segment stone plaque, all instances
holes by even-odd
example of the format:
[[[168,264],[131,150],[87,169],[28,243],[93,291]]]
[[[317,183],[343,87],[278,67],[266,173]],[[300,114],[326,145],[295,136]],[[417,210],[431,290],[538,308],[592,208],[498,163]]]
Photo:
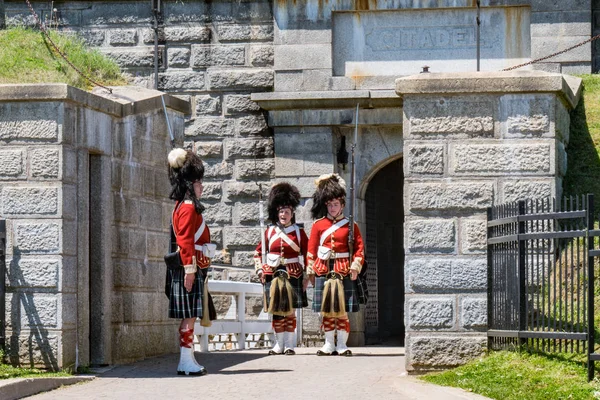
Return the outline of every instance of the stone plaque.
[[[420,72],[424,65],[430,66],[430,72],[454,72],[477,71],[476,8],[414,9],[379,11],[333,12],[333,73],[337,76],[357,76],[410,75]],[[530,6],[517,6],[513,7],[483,7],[480,13],[480,70],[485,71],[495,71],[529,61],[531,51],[530,40]]]

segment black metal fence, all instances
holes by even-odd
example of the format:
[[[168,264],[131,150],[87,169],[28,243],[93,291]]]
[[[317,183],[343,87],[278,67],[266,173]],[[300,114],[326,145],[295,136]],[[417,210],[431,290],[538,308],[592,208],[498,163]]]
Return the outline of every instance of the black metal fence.
[[[594,352],[594,257],[599,254],[595,239],[599,234],[595,227],[593,195],[563,198],[561,202],[554,199],[521,201],[488,208],[488,347],[492,349],[508,349],[515,348],[548,352],[575,352],[588,354],[588,377],[592,378],[595,361],[600,359]]]

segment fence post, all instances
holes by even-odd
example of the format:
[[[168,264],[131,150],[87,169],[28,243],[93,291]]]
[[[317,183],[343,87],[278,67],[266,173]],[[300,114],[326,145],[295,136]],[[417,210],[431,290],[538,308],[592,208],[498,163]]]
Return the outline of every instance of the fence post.
[[[488,330],[493,329],[494,327],[493,302],[493,259],[492,245],[487,244],[487,322]],[[487,221],[488,223],[493,219],[492,207],[487,207]],[[487,239],[489,240],[492,236],[492,228],[487,227]],[[487,345],[490,350],[492,346],[492,338],[488,336]]]
[[[594,225],[595,221],[594,198],[593,194],[587,194],[587,232],[588,272],[588,305],[587,303],[588,311],[587,320],[588,326],[588,381],[593,380],[595,362],[591,358],[591,354],[593,354],[595,345],[594,346],[595,339],[594,334],[595,330],[594,323],[594,286],[595,284],[594,269],[595,256],[590,256],[590,251],[594,249],[595,240],[595,236],[590,235],[590,231],[594,230]]]
[[[302,308],[298,308],[297,310],[296,308],[296,317],[297,321],[295,333],[296,334],[295,341],[296,347],[300,347],[302,345],[303,329],[303,310]]]
[[[0,220],[0,314],[0,348],[5,354],[6,322],[5,318],[6,314],[6,305],[5,301],[6,293],[6,220]]]
[[[518,243],[518,308],[519,316],[518,321],[519,325],[518,329],[519,329],[518,337],[520,346],[524,345],[527,339],[521,337],[521,332],[525,331],[527,327],[526,304],[526,245],[525,240],[522,240],[521,235],[525,233],[525,222],[520,220],[518,221],[518,233],[517,237]],[[520,216],[525,215],[525,207],[526,203],[523,199],[518,202],[518,215]]]

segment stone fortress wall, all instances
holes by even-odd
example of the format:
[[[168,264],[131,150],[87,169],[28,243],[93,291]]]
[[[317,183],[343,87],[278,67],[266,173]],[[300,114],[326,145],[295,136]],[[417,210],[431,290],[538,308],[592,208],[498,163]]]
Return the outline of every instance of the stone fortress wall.
[[[562,171],[556,154],[563,154],[564,135],[555,141],[555,127],[568,124],[568,109],[558,95],[539,95],[536,88],[524,88],[529,97],[480,96],[481,89],[465,89],[471,96],[454,103],[455,94],[430,91],[402,98],[396,94],[395,79],[418,73],[425,59],[416,47],[430,46],[438,50],[429,62],[433,72],[452,72],[453,60],[439,62],[447,44],[454,43],[463,69],[475,71],[473,29],[459,19],[474,16],[474,0],[399,0],[387,2],[337,0],[325,3],[308,1],[164,1],[159,40],[158,89],[190,102],[191,110],[176,130],[179,144],[195,147],[207,165],[205,189],[206,217],[220,252],[215,262],[247,269],[230,273],[230,279],[250,279],[252,249],[258,241],[257,202],[260,182],[265,193],[273,181],[289,180],[298,186],[306,199],[313,191],[313,179],[323,173],[341,171],[334,158],[342,136],[351,137],[355,104],[360,103],[360,145],[365,150],[357,165],[359,193],[357,219],[364,229],[364,191],[373,175],[391,160],[404,157],[406,206],[405,247],[407,254],[406,293],[422,290],[419,296],[408,299],[405,320],[411,338],[431,337],[438,331],[450,342],[467,334],[470,352],[478,353],[485,324],[476,311],[485,310],[484,287],[475,283],[464,297],[464,287],[431,288],[429,276],[413,275],[425,270],[413,266],[425,261],[430,266],[447,256],[467,253],[476,269],[483,259],[481,207],[526,193],[551,194],[559,190]],[[484,12],[482,64],[484,70],[496,69],[503,65],[485,63],[504,57],[515,62],[541,57],[589,38],[594,25],[592,0],[553,1],[531,0],[483,0]],[[154,38],[152,10],[148,1],[66,1],[53,3],[58,12],[52,14],[61,30],[79,33],[87,43],[116,59],[137,85],[154,87]],[[160,210],[141,208],[143,204],[127,197],[116,197],[115,210],[124,220],[115,222],[115,276],[127,279],[135,264],[121,261],[142,239],[122,226],[134,226],[134,216],[166,214],[167,204]],[[594,51],[590,43],[532,68],[555,73],[582,73],[591,71]],[[450,111],[457,121],[475,121],[482,134],[481,140],[465,143],[438,122]],[[489,146],[488,138],[499,138],[511,114],[525,104],[529,107],[525,117],[538,121],[519,123],[520,113],[514,119],[521,132],[506,131],[506,147]],[[24,2],[4,0],[6,24],[34,23]],[[488,156],[500,160],[515,156],[523,157],[522,168],[474,172]],[[147,300],[144,282],[127,285],[127,302],[115,302],[115,311]],[[426,368],[421,362],[431,342],[410,339],[407,362]],[[110,352],[111,363],[145,357],[143,350],[132,342],[130,354]],[[499,175],[531,173],[530,192]],[[412,12],[424,21],[434,14],[429,25],[438,35],[412,25],[404,12]],[[492,23],[504,28],[503,39],[493,46],[485,38]],[[305,333],[318,337],[318,322],[311,311],[305,311]],[[460,198],[480,198],[474,214],[460,214]],[[35,10],[50,19],[49,2],[32,2]],[[474,187],[453,181],[475,175],[477,196],[468,191]],[[300,207],[298,219],[310,229],[309,207]],[[350,35],[354,32],[371,30],[381,28],[362,42]],[[406,18],[402,26],[387,21],[385,14]],[[448,28],[444,13],[455,15],[454,27]],[[393,62],[407,54],[417,60],[412,63]],[[381,38],[391,34],[390,55]],[[471,281],[480,283],[483,272],[480,268]],[[443,188],[456,188],[442,193],[439,201],[432,198]],[[144,175],[126,175],[136,180],[145,181]],[[159,285],[163,277],[157,275],[151,285]],[[528,161],[531,150],[540,155]],[[360,328],[353,335],[359,344]],[[406,35],[394,36],[400,27]],[[425,287],[412,284],[423,279]],[[428,183],[431,177],[444,179]],[[452,192],[457,198],[443,197]],[[492,47],[499,52],[485,53]]]
[[[167,1],[162,3],[164,20],[160,32],[158,89],[191,101],[193,112],[186,117],[185,130],[176,134],[188,145],[194,144],[207,164],[205,197],[208,207],[206,218],[213,227],[227,227],[214,233],[218,243],[224,250],[219,261],[238,266],[249,266],[251,253],[248,245],[257,242],[256,230],[246,228],[256,225],[257,180],[266,188],[275,176],[275,169],[272,131],[268,129],[264,113],[250,98],[250,93],[269,91],[345,91],[367,89],[393,89],[393,82],[399,75],[335,75],[331,46],[341,46],[342,37],[332,37],[332,11],[337,10],[366,10],[459,7],[473,7],[472,0],[418,1],[402,0],[375,6],[369,2],[335,1],[319,7],[310,2],[228,1],[205,2],[201,1]],[[78,33],[91,45],[112,57],[132,76],[135,84],[152,88],[154,84],[154,35],[150,5],[147,1],[67,1],[54,3],[60,29]],[[590,0],[554,2],[524,0],[484,1],[481,6],[531,5],[531,58],[536,58],[589,37],[592,22]],[[536,67],[552,72],[581,73],[591,71],[591,45],[587,45]],[[5,1],[6,22],[32,24],[32,18],[23,2]],[[51,17],[47,2],[33,2],[34,9],[45,18]],[[314,176],[324,171],[322,167],[313,172],[307,170],[304,176]],[[315,151],[307,145],[304,152],[309,159]],[[410,75],[419,72],[417,67],[400,75]]]
[[[163,158],[169,142],[160,92],[136,88],[121,88],[102,97],[61,84],[44,85],[0,85],[0,181],[2,205],[2,218],[6,219],[7,248],[6,342],[8,359],[15,364],[55,369],[130,361],[178,349],[174,335],[177,323],[166,317],[167,300],[164,294],[164,267],[165,239],[173,204],[167,197],[169,184]],[[189,105],[178,98],[164,97],[171,124],[176,129],[183,129],[183,114],[189,112]]]

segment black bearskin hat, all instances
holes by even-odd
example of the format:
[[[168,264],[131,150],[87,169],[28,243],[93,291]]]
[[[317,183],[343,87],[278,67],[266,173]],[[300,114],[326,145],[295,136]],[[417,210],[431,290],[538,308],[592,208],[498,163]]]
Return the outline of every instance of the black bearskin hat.
[[[180,148],[176,148],[171,150],[168,156],[169,169],[168,170],[169,179],[172,187],[171,192],[169,197],[174,200],[180,201],[184,199],[186,195],[194,197],[193,182],[202,179],[204,174],[204,167],[200,158],[193,151]]]
[[[334,173],[332,174],[326,174],[321,176],[314,181],[317,187],[312,197],[313,201],[311,212],[313,219],[324,217],[327,213],[327,208],[326,203],[331,200],[338,199],[345,205],[346,189],[346,183],[340,175]]]
[[[268,199],[268,204],[267,208],[268,212],[268,217],[272,223],[277,223],[278,219],[278,210],[283,207],[290,207],[293,211],[300,203],[300,199],[301,197],[298,189],[294,186],[286,182],[282,182],[275,185],[271,188]]]

